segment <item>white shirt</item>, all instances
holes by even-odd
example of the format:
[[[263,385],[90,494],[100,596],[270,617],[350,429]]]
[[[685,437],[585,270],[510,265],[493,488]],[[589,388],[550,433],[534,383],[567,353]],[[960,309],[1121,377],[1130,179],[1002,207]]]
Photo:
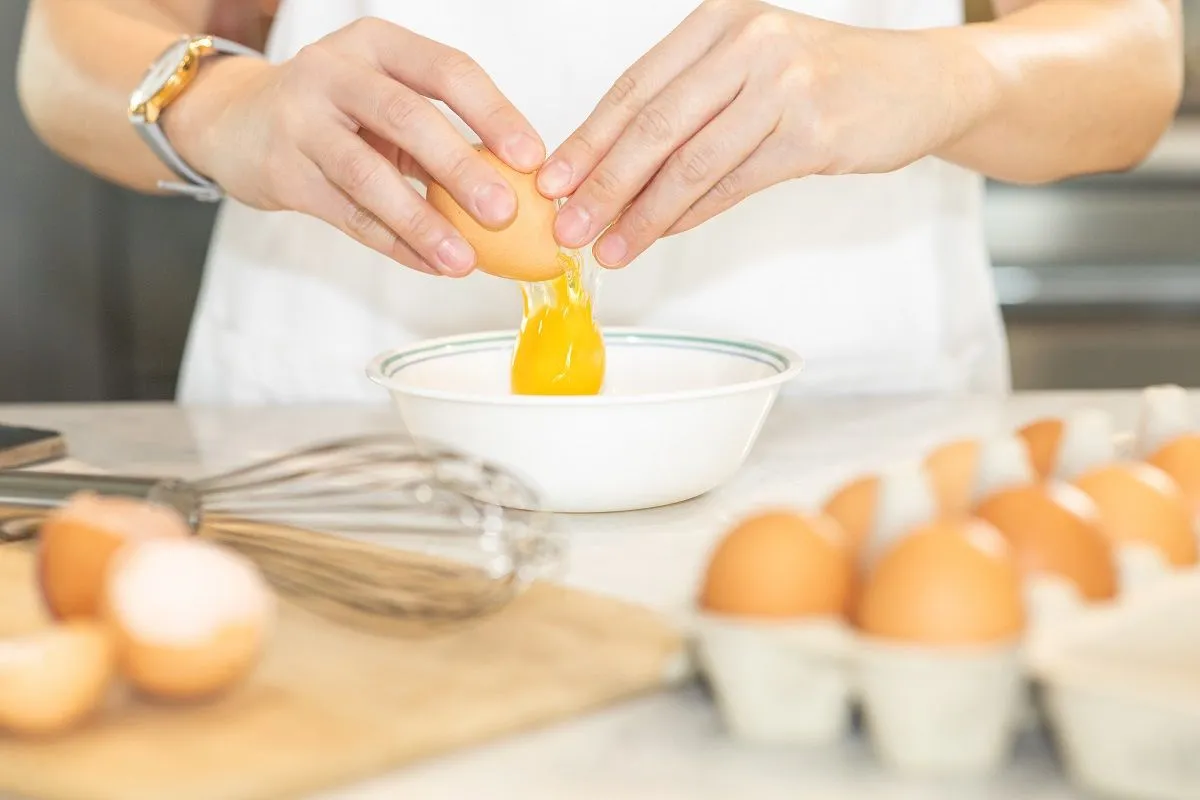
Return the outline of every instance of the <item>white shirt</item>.
[[[643,326],[752,337],[792,347],[805,358],[805,372],[784,391],[805,393],[1006,392],[1009,386],[1007,353],[982,232],[980,176],[930,157],[889,175],[808,177],[769,188],[686,234],[660,241],[624,270],[603,273],[596,311],[602,324]],[[364,364],[379,351],[423,338],[492,329],[516,329],[522,308],[517,285],[481,273],[459,280],[420,275],[380,256],[322,221],[291,212],[264,213],[227,200],[219,215],[184,364],[178,399],[186,403],[241,404],[386,401],[385,393],[364,378]],[[624,69],[661,39],[695,7],[695,0],[520,0],[514,3],[491,0],[283,0],[267,52],[276,61],[364,15],[380,16],[469,53],[532,123],[551,150],[570,134]],[[960,0],[788,0],[777,5],[839,22],[869,27],[910,28],[961,24]]]

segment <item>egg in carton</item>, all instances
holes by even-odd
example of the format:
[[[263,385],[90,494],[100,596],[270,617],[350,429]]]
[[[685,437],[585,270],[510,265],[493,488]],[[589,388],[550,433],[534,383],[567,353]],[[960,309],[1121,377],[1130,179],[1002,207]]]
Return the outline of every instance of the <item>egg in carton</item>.
[[[903,772],[938,775],[987,773],[1003,763],[1019,728],[1039,723],[1021,650],[1031,634],[1069,622],[1086,609],[1109,606],[1195,563],[1195,536],[1172,475],[1136,458],[1152,439],[1143,431],[1123,443],[1104,413],[1087,409],[1058,419],[1039,420],[1012,435],[989,440],[958,440],[931,451],[919,465],[909,464],[851,481],[827,500],[817,523],[826,542],[839,538],[854,568],[844,606],[840,590],[822,607],[765,617],[749,605],[716,610],[709,601],[723,550],[715,551],[701,599],[697,641],[700,660],[731,733],[744,738],[799,743],[832,742],[845,734],[854,704],[862,704],[870,738],[882,761]],[[1157,411],[1144,426],[1166,443],[1183,436],[1181,418]],[[757,572],[749,568],[738,585],[756,593],[764,587]],[[908,569],[926,575],[901,591]],[[796,515],[797,525],[813,524],[814,518]],[[758,558],[775,561],[766,545]]]
[[[836,741],[846,734],[850,725],[850,630],[845,617],[852,593],[852,551],[842,530],[828,515],[804,515],[784,510],[766,510],[748,517],[726,535],[713,552],[703,582],[694,633],[696,657],[714,692],[716,703],[729,730],[740,739],[762,743],[811,745]]]
[[[1102,411],[1085,409],[1059,419],[1037,421],[1020,429],[1031,454],[1044,454],[1034,458],[1043,481],[1060,481],[1081,489],[1092,501],[1107,536],[1114,542],[1120,569],[1120,594],[1124,596],[1152,584],[1176,570],[1194,567],[1197,562],[1197,530],[1182,490],[1172,475],[1142,457],[1150,446],[1147,434],[1167,436],[1166,430],[1179,427],[1178,410],[1160,404],[1157,386],[1144,391],[1139,432],[1133,435],[1115,435],[1110,417]]]
[[[742,739],[807,745],[838,741],[847,734],[854,705],[860,703],[872,742],[883,761],[906,773],[955,774],[987,772],[1003,761],[1011,745],[1020,708],[1020,642],[1025,623],[1021,580],[1002,535],[979,520],[937,521],[937,500],[918,461],[887,469],[877,477],[865,544],[860,548],[833,517],[776,510],[753,515],[731,531],[713,551],[702,585],[695,630],[698,657],[729,732]]]
[[[1122,590],[1115,602],[1090,606],[1063,626],[1040,631],[1027,646],[1026,668],[1042,688],[1045,721],[1056,737],[1068,774],[1075,783],[1109,798],[1188,800],[1200,796],[1200,771],[1193,755],[1200,744],[1200,680],[1200,629],[1193,609],[1200,598],[1200,579],[1195,542],[1200,528],[1200,440],[1187,393],[1179,386],[1152,386],[1144,389],[1136,430],[1117,438],[1122,452],[1116,460],[1124,475],[1110,465],[1093,465],[1076,480],[1087,486],[1090,473],[1092,494],[1107,505],[1104,512],[1122,558]]]

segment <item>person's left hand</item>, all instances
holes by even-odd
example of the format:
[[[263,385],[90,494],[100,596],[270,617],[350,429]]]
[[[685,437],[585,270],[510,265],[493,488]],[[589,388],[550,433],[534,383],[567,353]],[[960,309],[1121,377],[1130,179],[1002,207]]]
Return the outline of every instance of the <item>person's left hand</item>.
[[[539,172],[538,188],[550,198],[570,197],[559,212],[555,233],[562,246],[583,247],[604,231],[593,252],[605,267],[623,267],[660,237],[686,231],[763,189],[787,179],[817,174],[892,171],[930,153],[965,132],[985,105],[989,76],[978,55],[961,44],[952,30],[900,31],[854,28],[783,10],[755,0],[708,0],[619,78],[584,123],[553,154]]]

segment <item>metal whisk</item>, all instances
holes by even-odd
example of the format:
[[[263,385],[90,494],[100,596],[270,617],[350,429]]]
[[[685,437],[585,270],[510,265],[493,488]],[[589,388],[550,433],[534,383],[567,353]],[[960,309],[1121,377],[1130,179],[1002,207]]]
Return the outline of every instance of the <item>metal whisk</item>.
[[[195,533],[233,547],[254,560],[280,592],[328,612],[416,622],[452,621],[478,616],[504,605],[535,578],[550,576],[562,564],[563,550],[531,488],[503,468],[458,453],[422,447],[404,435],[371,435],[314,445],[199,480],[11,471],[0,471],[0,543],[34,538],[41,517],[79,491],[130,497],[167,505],[182,514]]]

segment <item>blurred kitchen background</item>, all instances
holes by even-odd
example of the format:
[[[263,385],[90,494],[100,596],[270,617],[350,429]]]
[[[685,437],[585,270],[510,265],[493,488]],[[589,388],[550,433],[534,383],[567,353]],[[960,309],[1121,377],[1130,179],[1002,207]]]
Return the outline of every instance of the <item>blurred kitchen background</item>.
[[[34,138],[18,109],[13,76],[26,2],[0,1],[0,402],[171,399],[215,210],[189,201],[146,198],[112,187],[59,160]],[[1186,0],[1189,71],[1188,95],[1174,128],[1148,163],[1134,172],[1035,188],[989,186],[987,231],[1010,337],[1015,387],[1021,389],[1137,387],[1165,381],[1200,387],[1200,79],[1200,0]],[[986,15],[987,0],[966,0],[970,17]]]

